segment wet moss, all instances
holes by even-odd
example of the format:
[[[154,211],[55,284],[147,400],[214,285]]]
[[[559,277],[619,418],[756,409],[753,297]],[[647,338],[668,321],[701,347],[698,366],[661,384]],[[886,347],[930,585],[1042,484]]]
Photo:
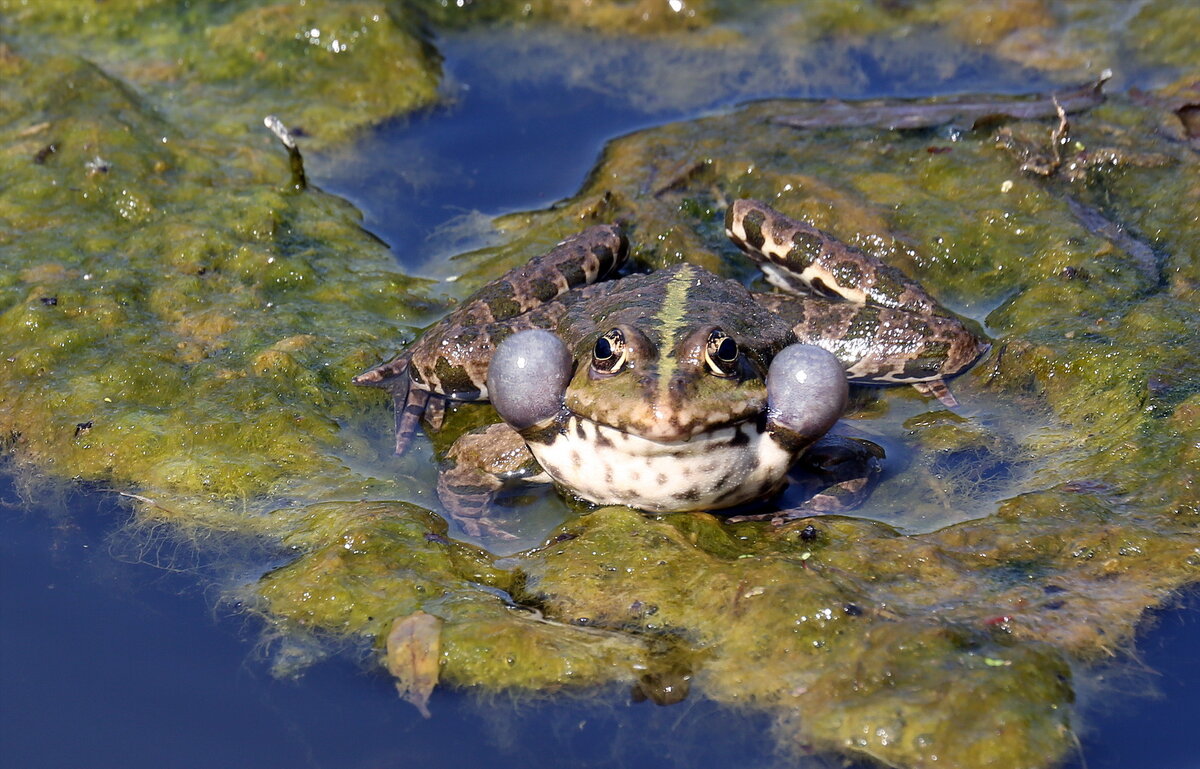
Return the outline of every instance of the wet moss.
[[[446,522],[426,511],[402,504],[364,503],[353,505],[338,503],[308,506],[283,544],[300,554],[294,561],[264,576],[257,590],[266,611],[298,627],[373,638],[389,630],[393,619],[452,600],[498,604],[497,596],[480,588],[485,585],[499,591],[511,586],[512,575],[495,567],[485,552],[446,538]]]
[[[152,96],[158,108],[178,122],[204,126],[205,131],[236,135],[257,132],[264,114],[275,113],[310,137],[309,143],[321,145],[341,140],[365,126],[436,102],[441,63],[435,49],[425,40],[419,12],[405,3],[311,1],[296,3],[242,0],[235,2],[194,2],[181,9],[176,3],[133,0],[126,2],[20,2],[5,0],[0,9],[19,40],[35,40],[38,34],[56,34],[60,49],[81,55],[117,73],[135,88]]]
[[[22,457],[33,462],[56,461],[68,474],[136,480],[164,495],[203,493],[226,499],[254,497],[279,481],[290,487],[301,465],[315,477],[342,464],[329,450],[337,444],[337,420],[350,418],[365,396],[348,388],[347,379],[391,346],[363,320],[376,310],[400,323],[423,303],[404,296],[420,283],[397,272],[387,251],[358,228],[358,212],[320,193],[298,196],[280,190],[287,171],[268,145],[219,164],[208,140],[168,128],[115,80],[88,63],[66,57],[25,57],[21,59],[21,89],[6,85],[3,164],[14,184],[2,198],[4,301],[0,322],[6,350],[3,403],[6,424],[21,434]],[[30,139],[60,147],[40,165],[25,149]],[[126,204],[133,193],[149,203],[133,218]],[[322,319],[339,316],[347,322],[334,332]],[[76,424],[91,422],[87,433],[76,435]],[[357,289],[343,283],[352,274]]]

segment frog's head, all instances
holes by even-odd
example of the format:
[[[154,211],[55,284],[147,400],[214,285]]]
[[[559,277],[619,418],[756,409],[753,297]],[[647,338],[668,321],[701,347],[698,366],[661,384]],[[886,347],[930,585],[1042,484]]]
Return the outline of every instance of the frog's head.
[[[556,481],[591,501],[627,504],[649,510],[679,510],[726,507],[769,494],[783,484],[785,472],[798,455],[831,427],[844,410],[847,386],[843,368],[831,354],[812,346],[796,345],[789,325],[757,304],[746,288],[687,264],[649,275],[625,278],[620,288],[572,306],[555,334],[547,331],[521,331],[498,346],[488,374],[488,395],[503,418],[522,433],[537,458]]]

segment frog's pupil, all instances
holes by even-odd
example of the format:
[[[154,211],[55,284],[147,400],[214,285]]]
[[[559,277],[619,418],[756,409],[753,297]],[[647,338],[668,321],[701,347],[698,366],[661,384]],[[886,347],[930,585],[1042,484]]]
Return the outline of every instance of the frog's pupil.
[[[726,337],[720,343],[717,349],[717,355],[719,359],[725,362],[731,362],[736,360],[738,352],[736,344],[733,339]]]
[[[595,343],[594,356],[597,360],[606,360],[611,357],[613,353],[610,341],[606,337],[602,337]]]

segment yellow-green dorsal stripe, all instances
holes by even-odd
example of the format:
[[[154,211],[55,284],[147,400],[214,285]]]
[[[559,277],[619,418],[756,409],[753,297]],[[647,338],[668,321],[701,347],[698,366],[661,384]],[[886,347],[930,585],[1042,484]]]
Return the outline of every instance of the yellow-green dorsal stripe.
[[[660,310],[654,317],[660,332],[660,345],[658,367],[658,394],[660,402],[666,398],[671,380],[677,366],[674,347],[676,331],[684,325],[689,289],[694,283],[694,269],[689,265],[683,265],[670,279],[666,289],[666,294]]]

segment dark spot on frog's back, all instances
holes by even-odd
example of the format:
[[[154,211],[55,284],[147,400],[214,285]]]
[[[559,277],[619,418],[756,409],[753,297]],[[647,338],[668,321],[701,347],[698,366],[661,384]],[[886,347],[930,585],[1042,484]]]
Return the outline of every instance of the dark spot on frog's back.
[[[559,293],[559,286],[552,280],[541,278],[531,280],[530,287],[532,294],[539,300],[543,302],[549,301],[555,298]]]
[[[564,278],[568,285],[577,286],[586,282],[586,273],[581,264],[571,262],[558,265],[558,269]]]
[[[765,242],[764,236],[762,232],[762,227],[767,216],[762,212],[757,210],[753,210],[745,215],[742,221],[743,228],[746,234],[746,239],[747,243],[756,249],[761,249]],[[728,210],[732,213],[733,207]]]
[[[847,286],[860,284],[863,280],[863,272],[857,264],[847,259],[838,261],[833,267],[832,271],[834,276],[840,285]]]
[[[892,275],[880,272],[875,275],[875,281],[872,290],[877,294],[895,303],[898,303],[906,287]]]
[[[881,325],[879,308],[872,306],[863,306],[855,313],[842,338],[847,340],[872,339]]]
[[[791,236],[792,246],[787,257],[789,264],[795,269],[803,269],[809,266],[814,259],[821,254],[824,244],[822,239],[815,234],[806,230],[796,230]]]
[[[494,320],[503,320],[514,317],[522,312],[522,308],[519,302],[515,299],[516,291],[510,283],[500,282],[487,287],[479,293],[478,299],[487,306]]]
[[[434,376],[441,385],[443,390],[457,399],[471,400],[479,396],[479,391],[467,371],[460,366],[452,364],[443,357],[439,356],[434,367]]]

